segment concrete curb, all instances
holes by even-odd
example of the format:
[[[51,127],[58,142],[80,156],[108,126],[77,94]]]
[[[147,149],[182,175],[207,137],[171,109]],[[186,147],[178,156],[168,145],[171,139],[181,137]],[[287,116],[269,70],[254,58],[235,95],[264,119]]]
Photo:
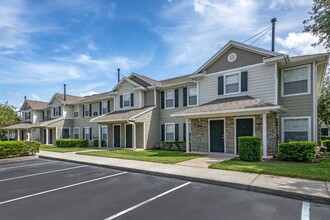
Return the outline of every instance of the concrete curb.
[[[151,175],[178,179],[187,181],[203,183],[221,186],[238,189],[267,194],[284,197],[301,200],[330,205],[330,198],[326,198],[317,196],[292,192],[281,190],[267,188],[248,185],[230,182],[220,181],[203,178],[199,178],[180,175],[164,173],[160,172],[143,170],[142,169],[128,168],[119,166],[111,165],[99,164],[87,162],[73,160],[60,158],[55,158],[47,156],[43,156],[39,155],[39,158],[61,161],[77,163],[81,164],[113,169],[125,171],[134,172]]]

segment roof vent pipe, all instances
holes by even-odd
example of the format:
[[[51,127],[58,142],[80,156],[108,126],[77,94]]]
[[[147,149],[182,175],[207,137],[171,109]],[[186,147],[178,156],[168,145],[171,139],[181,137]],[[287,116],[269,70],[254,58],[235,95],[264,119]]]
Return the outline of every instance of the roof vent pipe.
[[[120,82],[120,68],[118,68],[117,71],[118,82]]]
[[[272,40],[271,51],[273,51],[274,53],[275,49],[275,24],[277,20],[277,18],[273,18],[271,19],[272,27]]]
[[[66,84],[64,84],[64,101],[66,101]]]
[[[27,99],[27,96],[24,96],[24,101],[28,100]]]

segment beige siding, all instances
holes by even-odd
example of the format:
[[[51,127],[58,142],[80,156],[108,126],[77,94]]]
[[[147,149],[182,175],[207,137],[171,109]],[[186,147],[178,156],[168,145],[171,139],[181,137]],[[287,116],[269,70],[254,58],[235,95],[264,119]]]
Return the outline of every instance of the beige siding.
[[[68,118],[73,118],[73,110],[72,106],[66,105],[64,105],[63,108],[63,117]]]
[[[149,90],[145,92],[144,91],[145,97],[145,106],[150,106],[154,105],[154,90]]]
[[[263,56],[262,55],[251,52],[244,50],[238,48],[232,47],[220,57],[215,61],[207,68],[206,69],[206,73],[211,73],[228,70],[231,69],[242,67],[259,63],[263,63]],[[230,63],[227,59],[229,54],[231,54],[232,53],[236,53],[237,57],[235,61]]]
[[[129,83],[125,83],[127,84],[123,84],[116,90],[118,91],[118,95],[116,95],[116,111],[119,111],[133,109],[140,108],[140,91],[138,90],[132,90],[136,87],[135,86]],[[125,93],[131,94],[129,93],[134,93],[134,105],[133,107],[121,108],[120,107],[120,95],[127,94]]]
[[[33,120],[32,124],[33,123],[39,122],[43,120],[43,111],[42,111],[37,110],[33,111]],[[32,118],[32,114],[31,112],[31,116]]]
[[[236,96],[249,95],[255,98],[258,98],[266,102],[274,103],[275,93],[275,82],[274,84],[275,76],[275,72],[274,74],[275,69],[274,65],[266,65],[262,64],[257,66],[245,68],[242,68],[236,71],[226,71],[225,73],[221,72],[217,74],[206,75],[203,79],[200,80],[199,88],[200,94],[199,100],[201,105],[217,99]],[[242,72],[244,71],[248,71],[248,91],[237,94],[218,95],[218,77],[226,74]]]

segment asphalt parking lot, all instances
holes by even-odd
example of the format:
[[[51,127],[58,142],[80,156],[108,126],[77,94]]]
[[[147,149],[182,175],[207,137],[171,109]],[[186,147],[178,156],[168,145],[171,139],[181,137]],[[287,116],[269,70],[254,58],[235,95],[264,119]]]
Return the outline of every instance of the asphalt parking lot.
[[[211,185],[191,182],[142,174],[65,162],[39,159],[32,160],[0,163],[0,219],[48,219],[170,219],[238,219],[243,220],[268,219],[323,219],[328,220],[330,215],[330,206],[252,192]]]

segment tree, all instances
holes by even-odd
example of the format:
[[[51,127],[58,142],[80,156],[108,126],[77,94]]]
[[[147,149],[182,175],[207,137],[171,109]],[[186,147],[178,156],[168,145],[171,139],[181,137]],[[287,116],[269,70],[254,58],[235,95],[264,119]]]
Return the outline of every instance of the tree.
[[[310,17],[307,20],[303,21],[304,26],[304,30],[305,32],[309,32],[318,38],[318,42],[312,44],[312,46],[321,45],[321,44],[325,46],[329,51],[330,47],[330,0],[314,0],[313,6],[311,12],[309,12]]]
[[[8,105],[8,103],[2,104],[0,102],[0,128],[12,125],[17,123],[20,122],[20,118],[15,111],[15,107],[11,105]],[[4,130],[0,130],[0,139],[4,138],[5,132]]]
[[[318,114],[319,120],[323,123],[328,127],[330,127],[330,71],[328,71],[328,73],[325,78],[321,92],[321,94],[318,101]]]

